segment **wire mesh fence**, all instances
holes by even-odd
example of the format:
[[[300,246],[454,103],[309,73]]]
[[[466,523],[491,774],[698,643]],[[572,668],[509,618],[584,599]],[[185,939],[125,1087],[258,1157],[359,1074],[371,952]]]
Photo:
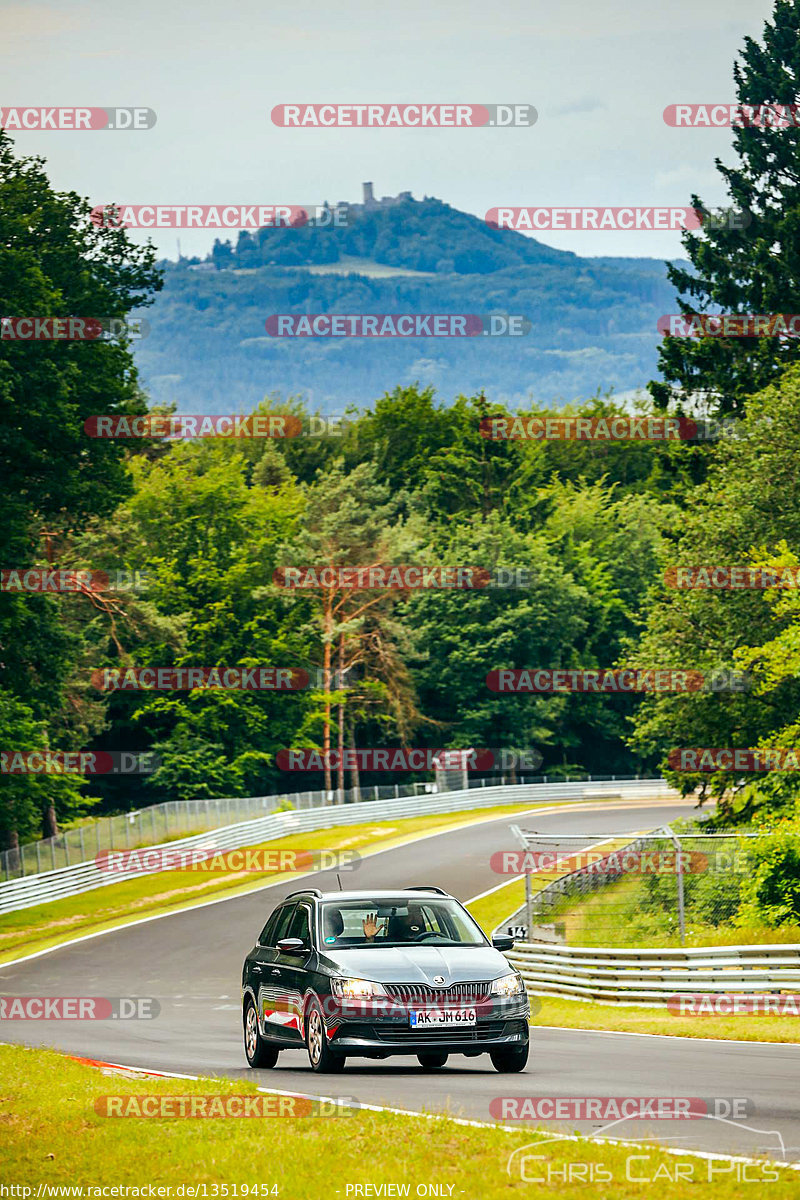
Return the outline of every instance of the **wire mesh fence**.
[[[87,862],[103,851],[142,848],[209,831],[285,809],[301,810],[337,804],[425,795],[444,790],[441,784],[424,781],[410,784],[387,783],[340,790],[312,790],[254,797],[239,797],[165,802],[122,814],[89,820],[65,830],[53,837],[28,843],[0,852],[0,879],[9,880]],[[463,786],[470,788],[493,786],[505,781],[494,776],[470,776]],[[580,775],[558,776],[558,781],[611,780],[624,777]],[[557,782],[555,777],[540,776],[522,776],[514,782],[525,783]]]
[[[589,947],[627,947],[684,945],[688,942],[735,941],[740,926],[744,885],[755,869],[758,839],[769,836],[749,830],[677,833],[667,828],[636,837],[608,838],[599,843],[588,835],[565,835],[555,838],[520,831],[521,858],[509,861],[526,879],[526,902],[502,925],[526,941]]]

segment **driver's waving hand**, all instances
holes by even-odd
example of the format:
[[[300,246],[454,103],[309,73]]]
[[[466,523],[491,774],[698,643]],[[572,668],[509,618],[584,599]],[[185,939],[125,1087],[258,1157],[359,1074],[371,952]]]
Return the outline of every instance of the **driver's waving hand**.
[[[387,927],[387,921],[380,930],[377,921],[377,913],[373,914],[369,914],[362,920],[362,926],[365,938],[369,942],[374,942],[376,935],[380,932],[385,934]]]

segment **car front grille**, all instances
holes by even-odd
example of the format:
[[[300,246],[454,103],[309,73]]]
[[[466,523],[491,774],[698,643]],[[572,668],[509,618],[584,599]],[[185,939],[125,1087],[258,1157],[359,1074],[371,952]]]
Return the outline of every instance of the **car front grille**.
[[[407,1043],[460,1043],[460,1044],[490,1040],[503,1035],[506,1023],[502,1021],[491,1021],[471,1026],[455,1027],[427,1027],[423,1030],[402,1026],[378,1025],[374,1027],[376,1036],[383,1042],[396,1044]]]
[[[433,1005],[446,1005],[455,1002],[462,1004],[474,1004],[487,1001],[490,997],[490,984],[484,981],[455,983],[447,987],[413,983],[387,983],[383,985],[391,997],[402,1002],[423,1002]]]

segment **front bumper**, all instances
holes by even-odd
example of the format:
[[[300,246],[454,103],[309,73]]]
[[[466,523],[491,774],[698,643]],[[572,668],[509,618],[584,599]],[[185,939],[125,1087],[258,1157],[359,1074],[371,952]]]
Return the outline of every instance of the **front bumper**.
[[[419,1054],[428,1051],[471,1054],[485,1052],[497,1047],[524,1046],[529,1042],[529,1022],[527,1013],[514,1018],[480,1021],[469,1027],[428,1027],[422,1030],[397,1022],[344,1022],[333,1030],[330,1040],[330,1047],[351,1054],[370,1052],[385,1054]]]
[[[331,1048],[350,1055],[367,1054],[385,1056],[392,1054],[419,1054],[427,1051],[474,1054],[501,1047],[524,1046],[529,1042],[529,999],[524,993],[509,997],[486,997],[471,1004],[467,998],[455,1007],[475,1007],[477,1019],[473,1025],[427,1025],[422,1028],[411,1026],[411,1010],[428,1007],[448,1010],[454,1002],[438,1006],[434,1001],[385,999],[363,1000],[352,999],[337,1001],[327,996],[326,1028]]]

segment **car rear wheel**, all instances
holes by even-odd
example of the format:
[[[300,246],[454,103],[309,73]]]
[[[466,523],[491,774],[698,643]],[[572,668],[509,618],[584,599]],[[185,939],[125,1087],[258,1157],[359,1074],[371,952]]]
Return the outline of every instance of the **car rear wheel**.
[[[275,1047],[270,1045],[262,1039],[258,1027],[257,1014],[252,999],[248,998],[245,1005],[243,1022],[244,1028],[244,1042],[245,1052],[249,1065],[254,1068],[273,1068],[278,1060],[279,1050]]]
[[[306,1017],[306,1043],[308,1055],[312,1070],[321,1073],[336,1073],[343,1069],[345,1061],[345,1056],[332,1052],[329,1046],[320,1007],[316,1000],[312,1000],[309,1006]]]
[[[527,1063],[529,1051],[529,1044],[519,1047],[501,1047],[490,1051],[491,1060],[496,1070],[501,1073],[514,1073],[522,1071]]]
[[[425,1052],[417,1055],[420,1065],[426,1070],[432,1070],[440,1068],[444,1066],[448,1059],[448,1054],[441,1052]]]

